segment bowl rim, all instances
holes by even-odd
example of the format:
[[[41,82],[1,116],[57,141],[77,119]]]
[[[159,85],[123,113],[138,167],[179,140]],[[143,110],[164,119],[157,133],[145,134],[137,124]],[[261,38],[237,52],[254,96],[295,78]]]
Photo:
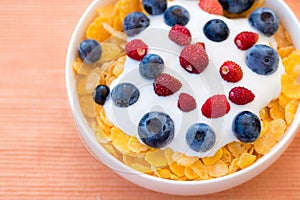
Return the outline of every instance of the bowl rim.
[[[95,9],[99,3],[103,3],[112,2],[108,0],[94,0],[89,6],[79,20],[74,30],[70,41],[68,47],[65,66],[65,81],[68,99],[76,125],[78,126],[78,133],[81,138],[84,137],[85,142],[81,142],[90,150],[92,149],[86,144],[86,139],[88,138],[93,146],[104,155],[107,157],[108,162],[111,162],[115,164],[123,170],[121,173],[113,169],[117,173],[133,183],[134,181],[128,179],[128,177],[124,177],[124,169],[127,173],[138,174],[143,179],[151,180],[153,182],[159,182],[164,184],[180,186],[203,186],[209,184],[215,184],[244,176],[248,177],[236,185],[239,185],[254,177],[262,172],[276,161],[286,149],[294,138],[297,132],[300,120],[300,105],[298,108],[294,120],[282,138],[269,152],[250,166],[244,169],[225,176],[207,180],[191,181],[177,181],[160,178],[139,172],[129,167],[114,157],[109,153],[97,142],[86,122],[82,123],[83,115],[78,108],[78,99],[73,98],[78,96],[74,90],[74,74],[72,68],[72,63],[75,57],[76,53],[75,51],[81,37],[78,33],[82,32],[86,23],[86,20],[91,20],[95,14]],[[286,19],[282,21],[291,36],[294,46],[298,49],[300,49],[300,39],[295,35],[300,34],[300,25],[298,20],[292,11],[284,1],[276,0],[266,0],[267,7],[272,7],[278,10],[282,10],[290,15],[287,17],[281,17],[285,14],[281,15],[280,19]],[[100,159],[95,153],[93,149],[91,153],[98,160]],[[250,173],[253,174],[249,176],[245,176]],[[108,165],[108,164],[102,162],[103,164]],[[287,24],[287,18],[289,22]],[[280,17],[281,12],[279,12]],[[224,189],[229,189],[230,187]]]

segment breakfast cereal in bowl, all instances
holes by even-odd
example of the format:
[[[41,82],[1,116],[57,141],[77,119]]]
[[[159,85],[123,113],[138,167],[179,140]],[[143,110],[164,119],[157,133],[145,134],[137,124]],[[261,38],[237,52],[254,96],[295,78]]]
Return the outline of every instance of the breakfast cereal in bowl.
[[[80,134],[87,146],[97,158],[121,175],[134,183],[153,190],[173,194],[189,195],[210,193],[224,190],[242,183],[258,174],[278,158],[295,135],[299,121],[297,113],[300,96],[300,86],[298,82],[300,59],[300,52],[287,24],[285,12],[294,17],[294,24],[300,33],[298,22],[287,6],[282,1],[253,0],[246,1],[208,0],[172,0],[119,0],[117,1],[95,1],[89,8],[74,33],[68,57],[67,72],[73,78],[67,78],[69,82],[69,98]],[[214,186],[222,182],[225,186]],[[206,189],[196,189],[207,185]],[[282,5],[285,11],[278,10]]]

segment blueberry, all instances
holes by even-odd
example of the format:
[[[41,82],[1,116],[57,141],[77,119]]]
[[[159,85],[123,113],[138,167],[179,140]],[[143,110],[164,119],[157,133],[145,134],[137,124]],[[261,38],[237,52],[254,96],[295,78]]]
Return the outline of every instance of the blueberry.
[[[123,22],[123,24],[124,32],[129,36],[133,36],[138,34],[144,30],[150,25],[150,21],[149,19],[144,13],[140,12],[132,12],[126,16]]]
[[[116,106],[121,107],[127,107],[137,102],[138,99],[140,94],[138,89],[133,84],[129,83],[120,83],[112,89],[111,96],[113,101]]]
[[[213,19],[209,21],[205,24],[205,25],[203,29],[204,34],[205,34],[208,39],[216,42],[220,42],[226,40],[228,37],[230,32],[228,27],[226,23],[223,21],[219,19]]]
[[[242,112],[236,116],[233,122],[232,129],[234,134],[241,142],[248,143],[253,142],[259,137],[261,129],[261,125],[260,120],[257,115],[254,114],[248,111],[244,111]]]
[[[104,85],[98,85],[93,92],[93,98],[96,103],[100,105],[104,105],[105,102],[110,92],[110,90],[108,86]]]
[[[241,13],[247,10],[253,5],[254,1],[255,0],[219,0],[220,4],[222,5],[223,9],[230,13],[237,14]]]
[[[154,79],[160,74],[161,74],[164,68],[164,62],[162,58],[159,55],[155,54],[147,54],[140,63],[139,66],[139,71],[142,76],[148,79]]]
[[[168,8],[167,9],[164,13],[164,22],[168,25],[172,27],[176,24],[184,26],[188,23],[190,19],[190,15],[188,11],[183,7],[178,5],[175,5]]]
[[[141,119],[138,125],[138,133],[141,140],[147,145],[154,148],[161,148],[166,146],[173,140],[174,136],[174,123],[170,116],[164,113],[160,112],[149,112],[144,115]]]
[[[143,0],[142,3],[143,6],[146,11],[151,15],[160,15],[160,14],[164,13],[167,8],[167,0]]]
[[[205,152],[211,149],[214,145],[216,140],[216,136],[214,132],[211,127],[206,124],[202,123],[198,123],[194,124],[187,130],[186,135],[186,141],[188,145],[189,145],[191,149],[197,152]]]
[[[87,64],[92,64],[99,60],[102,54],[102,48],[100,44],[95,40],[89,39],[82,41],[79,46],[78,50],[78,54],[82,61]]]
[[[276,33],[279,27],[279,19],[275,12],[268,8],[262,7],[255,10],[251,13],[249,17],[249,21],[250,25],[259,31],[267,36],[271,36],[275,33]]]
[[[254,72],[261,75],[269,75],[273,73],[277,70],[279,63],[279,57],[277,52],[271,47],[266,45],[258,44],[249,49],[246,55],[246,63],[249,68]]]

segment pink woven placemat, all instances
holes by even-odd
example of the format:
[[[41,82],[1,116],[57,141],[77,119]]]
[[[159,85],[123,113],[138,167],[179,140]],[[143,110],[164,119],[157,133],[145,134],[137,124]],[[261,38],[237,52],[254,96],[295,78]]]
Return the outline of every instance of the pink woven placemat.
[[[7,200],[15,199],[34,200],[48,199],[67,200],[97,200],[126,199],[135,200],[146,199],[150,200],[181,199],[264,199],[295,199],[300,198],[300,135],[298,134],[283,156],[262,174],[248,182],[242,185],[227,191],[200,197],[178,197],[161,194],[144,189],[125,180],[94,159],[83,146],[76,131],[67,99],[64,78],[64,65],[67,48],[72,32],[80,16],[92,0],[62,0],[43,1],[33,0],[2,0],[0,8],[0,58],[1,62],[0,71],[1,76],[0,81],[0,199]],[[295,13],[300,13],[300,1],[292,0],[286,0]]]

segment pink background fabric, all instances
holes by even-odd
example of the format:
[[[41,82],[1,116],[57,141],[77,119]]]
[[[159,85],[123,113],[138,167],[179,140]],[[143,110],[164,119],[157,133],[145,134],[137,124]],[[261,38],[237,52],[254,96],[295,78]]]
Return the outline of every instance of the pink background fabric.
[[[150,200],[231,199],[273,199],[295,199],[300,198],[300,135],[298,134],[284,154],[273,165],[260,175],[248,182],[230,190],[209,195],[194,197],[181,197],[162,194],[146,190],[123,179],[92,157],[82,144],[77,133],[67,99],[65,86],[64,71],[65,58],[69,41],[73,30],[79,18],[92,0],[53,0],[49,1],[29,0],[1,0],[0,13],[0,128],[0,199],[7,200],[53,200],[99,200],[126,199],[135,200],[146,199]],[[286,0],[294,12],[300,17],[300,1],[292,0]]]

